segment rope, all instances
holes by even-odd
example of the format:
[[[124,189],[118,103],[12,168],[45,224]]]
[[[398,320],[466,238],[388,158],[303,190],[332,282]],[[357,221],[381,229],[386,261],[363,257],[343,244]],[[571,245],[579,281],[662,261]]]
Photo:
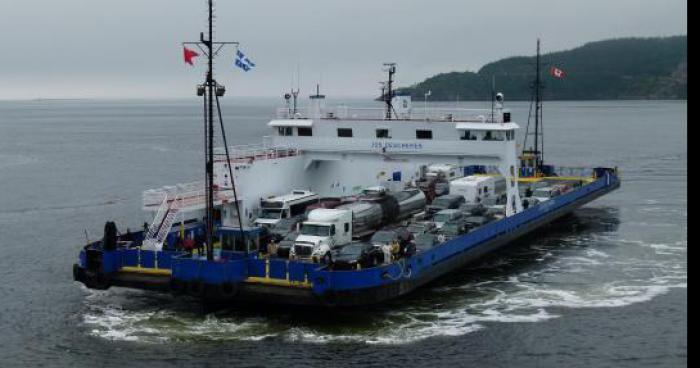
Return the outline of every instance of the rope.
[[[246,250],[248,250],[248,246],[244,230],[242,224],[241,214],[238,201],[237,192],[234,181],[232,166],[230,160],[229,148],[227,142],[224,125],[222,117],[222,113],[218,95],[215,95],[216,102],[220,125],[225,151],[231,184],[234,196],[234,200],[238,219],[239,227],[243,240],[243,242],[246,246]]]

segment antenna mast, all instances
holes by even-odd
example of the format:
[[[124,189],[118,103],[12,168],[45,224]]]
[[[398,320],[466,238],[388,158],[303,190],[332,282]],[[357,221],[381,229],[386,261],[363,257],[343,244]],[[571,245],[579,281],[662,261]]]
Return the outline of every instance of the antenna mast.
[[[384,63],[385,69],[388,73],[388,81],[386,84],[386,90],[383,89],[386,93],[383,94],[386,106],[386,110],[385,119],[389,120],[392,119],[392,113],[394,110],[392,103],[392,100],[394,96],[393,85],[394,80],[393,79],[396,72],[396,63]]]

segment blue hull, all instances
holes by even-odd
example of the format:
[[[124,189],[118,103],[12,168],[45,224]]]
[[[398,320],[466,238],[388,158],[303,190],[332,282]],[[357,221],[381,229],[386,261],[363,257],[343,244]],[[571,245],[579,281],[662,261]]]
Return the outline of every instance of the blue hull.
[[[80,262],[74,268],[75,279],[95,288],[118,286],[174,292],[178,294],[187,294],[207,300],[220,302],[279,303],[295,305],[352,306],[375,304],[402,296],[487,254],[494,252],[516,239],[571,212],[620,186],[619,178],[610,170],[598,175],[598,179],[561,196],[553,198],[514,215],[481,227],[472,232],[405,259],[380,267],[349,271],[330,271],[321,265],[277,259],[260,259],[256,256],[231,252],[222,254],[222,260],[215,262],[191,258],[175,252],[148,252],[135,249],[119,249],[109,252],[96,249],[87,248],[81,252]],[[121,273],[124,266],[139,266],[143,268],[170,269],[170,275]],[[99,268],[89,265],[88,258],[101,257]]]

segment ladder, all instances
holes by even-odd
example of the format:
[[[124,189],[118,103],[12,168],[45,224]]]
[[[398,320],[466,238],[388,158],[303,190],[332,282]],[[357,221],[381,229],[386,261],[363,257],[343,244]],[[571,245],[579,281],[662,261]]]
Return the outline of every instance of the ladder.
[[[169,200],[167,193],[149,228],[143,240],[143,249],[154,250],[160,251],[167,236],[175,220],[180,208],[181,202],[181,198],[177,194],[173,200]]]

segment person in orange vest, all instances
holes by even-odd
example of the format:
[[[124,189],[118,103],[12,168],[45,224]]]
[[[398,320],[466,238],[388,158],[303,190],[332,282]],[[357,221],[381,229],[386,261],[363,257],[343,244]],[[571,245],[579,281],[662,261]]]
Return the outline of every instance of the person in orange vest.
[[[188,254],[191,255],[195,246],[195,241],[188,236],[187,236],[183,242],[183,247]]]

